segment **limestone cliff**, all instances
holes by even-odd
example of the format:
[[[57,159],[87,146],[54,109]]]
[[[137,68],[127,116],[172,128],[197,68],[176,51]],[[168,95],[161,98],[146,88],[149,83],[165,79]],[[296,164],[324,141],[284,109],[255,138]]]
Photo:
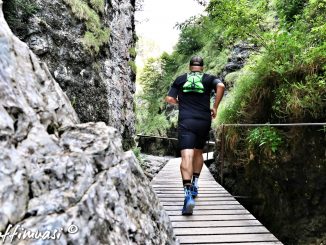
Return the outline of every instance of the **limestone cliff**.
[[[134,59],[135,55],[134,47],[135,37],[134,18],[135,0],[129,0],[6,0],[3,7],[6,18],[13,32],[33,50],[42,61],[47,64],[52,75],[67,94],[81,121],[81,122],[102,121],[115,128],[122,134],[124,148],[128,150],[133,144],[133,137],[135,133],[135,121],[133,109],[133,96],[135,89]]]
[[[80,124],[76,114],[68,99],[51,75],[46,65],[40,62],[27,46],[12,34],[3,17],[1,9],[2,1],[0,0],[0,187],[0,232],[5,232],[12,225],[20,228],[16,231],[20,234],[27,230],[46,232],[57,232],[55,239],[44,240],[40,239],[19,240],[17,235],[13,243],[7,236],[6,244],[172,244],[176,243],[168,217],[161,207],[155,194],[132,153],[124,153],[118,131],[102,122]],[[4,241],[2,236],[0,243]]]

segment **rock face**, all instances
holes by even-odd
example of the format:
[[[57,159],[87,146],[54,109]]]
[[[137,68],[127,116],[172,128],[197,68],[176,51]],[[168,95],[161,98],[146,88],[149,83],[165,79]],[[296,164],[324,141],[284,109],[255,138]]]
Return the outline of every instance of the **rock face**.
[[[256,50],[259,48],[254,45],[246,43],[241,42],[233,46],[232,49],[230,56],[228,59],[228,62],[225,66],[220,74],[218,75],[223,82],[227,85],[227,89],[234,86],[233,85],[239,74],[238,74],[241,69],[242,69],[250,55]]]
[[[169,160],[173,158],[174,157],[168,156],[163,157],[151,155],[141,154],[141,157],[142,161],[141,166],[145,174],[149,180],[152,180],[159,171],[166,165]]]
[[[9,236],[4,243],[11,244],[156,244],[176,244],[169,218],[161,207],[155,194],[132,153],[124,153],[118,131],[102,122],[80,124],[76,114],[66,96],[52,77],[45,64],[39,62],[37,58],[26,45],[13,35],[4,20],[1,9],[2,1],[0,0],[0,184],[0,232],[14,232],[13,224],[21,238],[26,230],[43,232],[45,238],[52,236],[49,240],[35,239],[18,240],[19,236],[12,242]]]
[[[133,71],[135,54],[134,49],[135,38],[134,17],[135,0],[28,0],[24,1],[14,0],[4,1],[4,10],[5,16],[11,28],[20,39],[29,45],[33,52],[37,54],[41,60],[47,64],[50,72],[68,96],[79,117],[81,122],[104,121],[110,126],[117,128],[123,137],[123,147],[128,150],[133,144],[133,139],[135,132],[135,121],[133,109],[133,95],[135,91],[135,75]]]

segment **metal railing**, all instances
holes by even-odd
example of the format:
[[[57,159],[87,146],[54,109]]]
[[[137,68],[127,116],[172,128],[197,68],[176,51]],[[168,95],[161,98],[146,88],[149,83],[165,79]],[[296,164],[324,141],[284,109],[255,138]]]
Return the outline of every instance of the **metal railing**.
[[[216,140],[221,142],[221,146],[220,159],[221,162],[220,177],[221,184],[223,184],[224,168],[224,163],[225,143],[225,128],[228,127],[294,127],[315,126],[326,126],[326,122],[322,122],[324,123],[286,123],[272,124],[268,123],[264,124],[245,124],[247,123],[240,124],[242,123],[236,124],[222,124],[220,125],[222,128],[221,137],[220,141],[219,139]],[[161,136],[157,136],[145,135],[137,134],[137,137],[154,138],[164,139],[176,141],[179,140],[176,138],[170,138]],[[212,145],[216,143],[211,141],[206,142],[210,145]],[[208,158],[208,150],[207,152],[207,160]]]

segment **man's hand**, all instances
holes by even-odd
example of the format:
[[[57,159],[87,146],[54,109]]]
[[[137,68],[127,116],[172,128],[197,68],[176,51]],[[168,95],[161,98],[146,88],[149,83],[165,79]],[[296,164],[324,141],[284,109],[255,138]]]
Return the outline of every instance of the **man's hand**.
[[[211,115],[212,119],[215,119],[216,118],[217,110],[219,106],[219,104],[224,94],[225,85],[221,82],[219,82],[216,86],[216,92],[215,101],[212,109],[210,109],[211,111]]]
[[[212,119],[215,119],[216,117],[217,109],[213,108],[209,109],[211,110],[211,115]]]
[[[170,96],[166,96],[165,101],[170,104],[177,105],[178,104],[178,100],[175,98]]]

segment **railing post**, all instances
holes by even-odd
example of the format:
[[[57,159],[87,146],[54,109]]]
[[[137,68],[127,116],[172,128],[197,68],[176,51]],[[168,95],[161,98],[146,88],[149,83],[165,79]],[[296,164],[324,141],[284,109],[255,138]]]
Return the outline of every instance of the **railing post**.
[[[225,145],[224,147],[225,143],[225,135],[224,124],[222,124],[221,142],[221,154],[220,152],[221,157],[221,161],[220,178],[221,184],[223,184],[223,180],[224,164],[224,151]]]

